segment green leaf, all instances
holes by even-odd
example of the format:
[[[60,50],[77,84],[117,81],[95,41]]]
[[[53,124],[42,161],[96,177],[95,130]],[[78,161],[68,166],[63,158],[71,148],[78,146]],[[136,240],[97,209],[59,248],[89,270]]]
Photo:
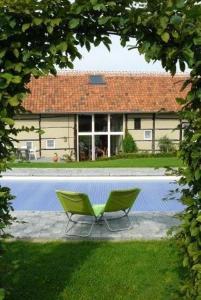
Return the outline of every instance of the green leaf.
[[[201,215],[199,215],[196,219],[197,221],[201,223]]]
[[[180,38],[179,37],[179,35],[177,31],[173,31],[172,34],[172,36],[176,39]]]
[[[164,29],[166,28],[169,20],[169,18],[165,16],[163,17],[162,17],[159,19],[161,27]]]
[[[193,41],[195,45],[201,45],[201,37],[196,37],[198,38],[194,38]]]
[[[168,32],[164,32],[161,36],[162,40],[166,43],[169,41],[170,37],[169,33]]]
[[[99,25],[103,25],[107,23],[110,19],[110,17],[100,17],[102,18],[98,19],[98,23]]]
[[[85,43],[85,45],[88,52],[89,52],[91,48],[90,44],[87,40]]]
[[[181,197],[181,200],[184,205],[191,206],[195,204],[194,199],[189,196],[187,197],[188,196],[185,196]]]
[[[195,179],[198,180],[201,178],[201,170],[200,169],[196,169],[195,174]],[[201,134],[199,135],[200,137],[201,135]]]
[[[90,2],[92,5],[96,5],[97,4],[97,0],[90,0]]]
[[[195,264],[192,268],[192,270],[197,271],[201,273],[201,264]]]
[[[190,59],[190,61],[194,58],[194,54],[192,50],[190,48],[186,48],[184,49],[183,50],[183,54],[185,58],[189,61]]]
[[[185,63],[181,60],[179,60],[180,71],[181,70],[183,73],[185,70]]]
[[[54,28],[50,25],[48,25],[47,28],[48,33],[51,34],[53,32]]]
[[[31,24],[27,23],[25,24],[23,24],[22,27],[22,31],[24,32],[30,28]]]
[[[176,3],[176,7],[179,8],[183,8],[185,5],[185,0],[177,0]]]
[[[100,3],[101,4],[97,4],[92,8],[96,11],[102,11],[100,10],[106,11],[107,10],[104,4]]]
[[[1,51],[0,49],[0,58],[3,58],[4,57],[6,53],[6,49],[2,49]]]
[[[11,81],[16,84],[20,83],[22,79],[20,76],[13,76]]]
[[[42,24],[43,20],[40,18],[34,18],[33,21],[34,24],[37,25],[37,26]]]
[[[19,51],[16,47],[13,51],[14,54],[17,59],[19,56]]]
[[[20,102],[17,96],[16,96],[9,98],[8,103],[12,106],[14,106],[12,107],[18,106],[19,102]]]
[[[52,19],[50,22],[53,27],[56,25],[56,26],[60,26],[59,25],[61,22],[62,21],[61,18],[54,18],[56,19]]]
[[[16,21],[15,20],[11,20],[9,23],[10,27],[13,28],[16,26]]]
[[[2,121],[8,125],[12,125],[11,126],[15,124],[15,121],[13,119],[9,118],[1,118]]]
[[[9,83],[6,79],[0,78],[0,89],[4,89],[8,87]]]
[[[0,300],[4,300],[5,298],[5,289],[1,288],[0,289]]]
[[[76,28],[76,26],[77,28],[80,22],[80,20],[78,19],[73,19],[71,20],[70,20],[69,24],[69,28],[72,29]]]
[[[73,63],[69,61],[68,60],[67,65],[70,69],[73,69],[74,67]]]
[[[64,41],[62,42],[56,46],[56,50],[61,50],[62,52],[66,51],[68,46],[67,44],[68,43]]]

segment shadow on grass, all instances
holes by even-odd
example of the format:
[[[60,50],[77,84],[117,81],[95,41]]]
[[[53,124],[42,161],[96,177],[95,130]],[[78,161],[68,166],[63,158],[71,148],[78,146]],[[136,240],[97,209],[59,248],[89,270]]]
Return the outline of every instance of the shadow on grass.
[[[62,242],[41,243],[19,242],[10,243],[6,244],[8,250],[4,257],[4,266],[8,267],[10,262],[13,261],[13,266],[8,273],[8,270],[4,270],[4,274],[0,272],[0,277],[3,278],[3,286],[11,293],[7,295],[6,300],[81,300],[107,299],[150,300],[172,300],[183,299],[178,295],[179,286],[184,278],[183,268],[181,266],[181,260],[175,244],[168,241],[137,241],[133,242],[115,243],[107,242],[72,242],[68,243]]]
[[[45,242],[41,248],[41,244],[25,242],[9,243],[9,252],[6,256],[6,261],[4,261],[4,270],[8,272],[3,277],[3,285],[8,292],[6,300],[24,300],[22,299],[31,300],[51,300],[60,299],[59,296],[67,286],[73,274],[82,267],[82,265],[89,257],[101,244],[99,243],[90,243],[90,248],[87,242],[79,243],[51,243],[45,244]],[[7,267],[12,260],[12,267]]]

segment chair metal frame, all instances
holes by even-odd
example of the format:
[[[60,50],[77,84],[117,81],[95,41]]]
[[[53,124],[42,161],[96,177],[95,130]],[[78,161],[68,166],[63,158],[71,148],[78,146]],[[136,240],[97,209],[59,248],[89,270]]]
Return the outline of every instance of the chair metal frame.
[[[125,212],[124,213],[124,215],[117,217],[107,218],[103,213],[102,218],[103,219],[109,231],[114,232],[129,230],[133,228],[133,224],[130,219],[128,215],[131,209],[132,208],[129,208],[121,211]],[[115,229],[112,228],[108,221],[111,220],[116,220],[124,218],[125,217],[126,217],[128,221],[129,225],[126,227]]]
[[[94,218],[94,221],[90,222],[89,222],[74,220],[73,221],[72,217],[77,214],[75,214],[67,212],[65,212],[66,215],[68,220],[66,226],[65,231],[66,235],[71,236],[85,237],[89,237],[90,236],[93,229],[94,225],[98,223],[99,220],[100,219],[95,216],[89,215],[86,216]],[[89,231],[88,230],[87,234],[70,234],[69,231],[73,228],[75,224],[87,224],[91,225]],[[70,227],[70,225],[72,222],[73,224]]]

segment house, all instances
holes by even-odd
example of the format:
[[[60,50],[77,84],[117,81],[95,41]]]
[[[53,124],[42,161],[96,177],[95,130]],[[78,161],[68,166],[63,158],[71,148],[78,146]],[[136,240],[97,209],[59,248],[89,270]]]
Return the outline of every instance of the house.
[[[181,122],[177,113],[180,108],[176,101],[176,97],[185,97],[187,91],[179,92],[185,79],[183,75],[172,77],[168,75],[152,74],[112,73],[67,72],[56,76],[47,76],[32,80],[29,85],[31,93],[24,102],[25,108],[33,113],[27,113],[16,117],[16,125],[19,129],[22,126],[32,126],[45,132],[21,132],[18,136],[19,143],[17,147],[25,146],[36,150],[38,157],[52,158],[56,152],[60,158],[66,155],[77,160],[94,159],[104,155],[109,157],[118,153],[121,149],[122,140],[126,130],[132,135],[140,151],[159,152],[158,142],[161,137],[166,136],[177,146],[182,139],[182,130],[178,126]]]

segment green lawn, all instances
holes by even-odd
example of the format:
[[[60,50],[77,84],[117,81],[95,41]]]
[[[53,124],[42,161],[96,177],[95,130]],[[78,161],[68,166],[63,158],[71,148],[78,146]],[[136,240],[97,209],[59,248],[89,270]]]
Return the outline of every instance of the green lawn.
[[[53,163],[55,162],[18,162],[10,164],[11,167],[16,168],[129,168],[127,167],[137,168],[154,167],[152,168],[159,167],[178,167],[182,166],[182,163],[178,158],[174,157],[151,157],[147,158],[141,158],[123,159],[95,161],[70,162],[65,163],[63,162]]]
[[[7,251],[3,257],[2,264],[0,271],[0,276],[3,280],[3,285],[9,292],[6,300],[83,300],[119,299],[142,300],[162,300],[183,299],[175,296],[181,282],[182,271],[180,259],[176,246],[172,245],[170,241],[164,240],[162,241],[141,241],[116,243],[106,242],[51,242],[47,243],[13,242],[6,243]],[[11,269],[10,262],[14,259],[14,264]]]

